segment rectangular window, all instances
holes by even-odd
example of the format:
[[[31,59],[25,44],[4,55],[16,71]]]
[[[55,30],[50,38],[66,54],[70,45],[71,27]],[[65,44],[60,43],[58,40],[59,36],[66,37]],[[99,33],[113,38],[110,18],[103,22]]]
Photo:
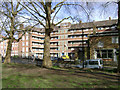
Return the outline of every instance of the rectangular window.
[[[25,44],[26,43],[22,42],[22,46],[25,46]]]
[[[97,54],[97,58],[113,58],[113,50],[96,50]]]
[[[23,35],[22,40],[25,40],[24,36]]]
[[[118,37],[117,36],[115,37],[116,36],[112,37],[112,43],[118,43]]]
[[[22,51],[23,53],[25,48],[23,46]]]
[[[102,58],[107,58],[107,50],[102,50]]]
[[[26,47],[26,52],[28,52],[28,47]]]
[[[28,46],[28,42],[26,42],[26,46]]]
[[[28,36],[26,36],[26,40],[28,40]]]
[[[89,61],[89,65],[98,65],[98,61]]]
[[[101,58],[101,54],[99,53],[102,51],[98,50],[97,51],[97,58]]]
[[[28,53],[26,53],[26,57],[28,57]]]
[[[98,28],[98,30],[101,30],[101,28]]]
[[[108,50],[108,58],[113,58],[113,50]]]

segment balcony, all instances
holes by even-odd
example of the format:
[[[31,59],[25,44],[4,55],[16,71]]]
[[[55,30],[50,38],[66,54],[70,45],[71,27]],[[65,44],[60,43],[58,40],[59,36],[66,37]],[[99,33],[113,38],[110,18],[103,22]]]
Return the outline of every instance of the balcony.
[[[50,45],[50,47],[58,47],[58,45]]]
[[[32,41],[44,43],[44,40],[39,40],[41,39],[37,40],[39,39],[33,39],[32,37]]]
[[[56,50],[50,50],[50,53],[58,53],[60,51]]]
[[[32,47],[44,48],[44,45],[32,45]]]
[[[49,41],[51,42],[58,42],[60,40],[56,39],[52,39],[52,40]]]
[[[33,53],[44,53],[44,51],[43,50],[39,51],[33,50]]]
[[[81,40],[82,42],[82,38],[80,37],[76,37],[78,38],[68,38],[68,41],[72,41]],[[86,37],[84,37],[83,40],[88,40],[88,38]]]
[[[80,47],[78,46],[82,47],[82,44],[77,43],[79,44],[74,43],[76,44],[70,44],[69,42],[68,47]],[[86,45],[88,44],[83,44],[84,47],[88,46]]]
[[[41,34],[36,34],[32,33],[32,36],[44,37],[46,36]]]

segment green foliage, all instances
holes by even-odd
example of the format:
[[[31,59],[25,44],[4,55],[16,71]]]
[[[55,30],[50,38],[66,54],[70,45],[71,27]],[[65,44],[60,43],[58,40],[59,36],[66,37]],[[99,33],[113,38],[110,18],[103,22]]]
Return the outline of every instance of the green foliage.
[[[18,55],[14,55],[13,58],[18,58],[19,56]]]

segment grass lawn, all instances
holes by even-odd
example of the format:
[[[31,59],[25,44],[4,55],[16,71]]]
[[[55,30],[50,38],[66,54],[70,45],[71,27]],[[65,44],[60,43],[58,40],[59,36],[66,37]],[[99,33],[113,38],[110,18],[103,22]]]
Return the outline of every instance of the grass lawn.
[[[111,73],[98,72],[93,70],[91,71],[78,70],[62,69],[58,68],[50,69],[42,68],[35,66],[31,65],[15,64],[3,64],[2,67],[2,87],[5,88],[118,88],[118,79],[117,74]]]

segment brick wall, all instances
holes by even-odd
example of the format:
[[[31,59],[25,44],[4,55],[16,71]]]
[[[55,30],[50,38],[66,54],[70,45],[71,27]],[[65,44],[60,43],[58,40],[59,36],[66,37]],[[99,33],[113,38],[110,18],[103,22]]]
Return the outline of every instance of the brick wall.
[[[100,50],[103,49],[101,50],[106,49],[118,49],[119,47],[118,43],[112,43],[112,37],[115,37],[113,36],[92,36],[94,37],[90,37],[90,57],[91,59],[95,59],[95,55],[94,57],[95,53],[95,50]],[[103,43],[103,47],[98,47],[98,43],[101,42]],[[106,61],[112,61],[109,59],[103,59]]]

